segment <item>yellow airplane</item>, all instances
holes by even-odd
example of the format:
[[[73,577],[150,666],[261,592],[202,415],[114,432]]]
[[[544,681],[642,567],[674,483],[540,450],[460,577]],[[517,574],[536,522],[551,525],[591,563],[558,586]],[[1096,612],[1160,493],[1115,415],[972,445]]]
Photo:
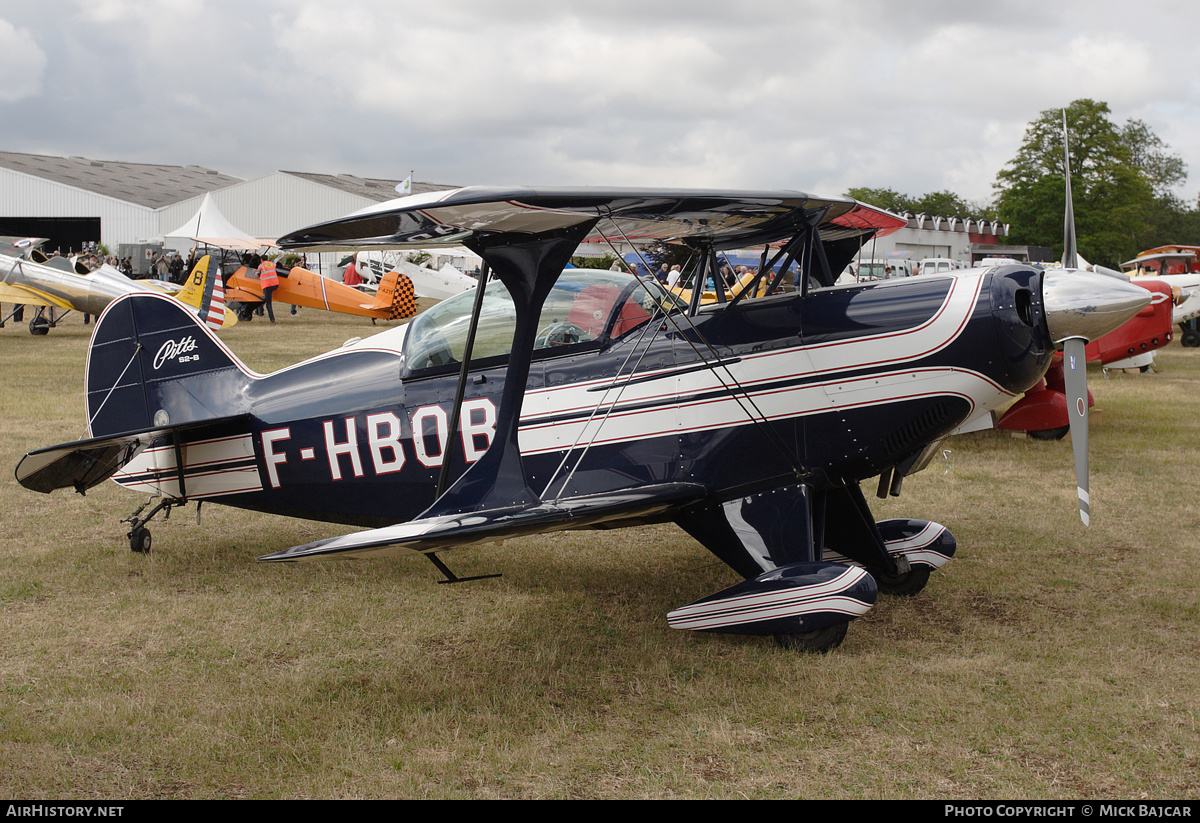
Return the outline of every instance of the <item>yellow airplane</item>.
[[[158,281],[134,281],[107,264],[91,271],[81,263],[64,258],[48,258],[36,248],[42,241],[35,238],[6,238],[0,245],[0,302],[23,306],[33,306],[38,309],[28,324],[32,335],[45,335],[63,316],[56,317],[53,310],[76,311],[99,316],[111,301],[125,294],[149,291],[174,292],[173,297],[204,313],[200,316],[214,328],[230,325],[236,320],[220,320],[213,326],[213,317],[221,315],[232,318],[232,313],[223,311],[219,272],[213,280],[213,289],[207,287],[208,256],[197,263],[187,286],[177,291]],[[9,318],[18,316],[19,309],[14,309]]]

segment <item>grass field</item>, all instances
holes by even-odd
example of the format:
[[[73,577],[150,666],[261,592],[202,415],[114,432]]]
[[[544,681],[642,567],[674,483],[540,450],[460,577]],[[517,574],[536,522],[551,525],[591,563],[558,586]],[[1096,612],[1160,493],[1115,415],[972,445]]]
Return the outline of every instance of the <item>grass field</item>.
[[[451,553],[446,558],[459,575],[504,572],[498,579],[448,587],[422,558],[281,566],[255,563],[259,554],[345,531],[340,527],[204,506],[199,526],[192,505],[153,525],[155,552],[132,555],[119,522],[143,499],[108,482],[86,495],[28,493],[9,476],[0,488],[0,796],[72,798],[456,797],[461,798],[1196,798],[1200,791],[1200,510],[1195,473],[1200,412],[1200,352],[1173,345],[1160,353],[1157,375],[1090,373],[1098,410],[1092,429],[1092,527],[1077,520],[1070,442],[1043,443],[989,432],[949,441],[949,456],[907,480],[900,499],[872,502],[879,517],[916,516],[943,522],[958,536],[959,555],[914,599],[883,599],[833,654],[812,657],[786,652],[765,640],[684,633],[666,626],[667,611],[735,582],[736,577],[676,527],[565,533]],[[26,450],[83,436],[82,375],[89,330],[75,314],[46,337],[31,337],[23,324],[0,329],[0,461],[9,473]],[[222,335],[253,368],[267,372],[378,329],[361,320],[306,310],[271,327],[257,320]]]

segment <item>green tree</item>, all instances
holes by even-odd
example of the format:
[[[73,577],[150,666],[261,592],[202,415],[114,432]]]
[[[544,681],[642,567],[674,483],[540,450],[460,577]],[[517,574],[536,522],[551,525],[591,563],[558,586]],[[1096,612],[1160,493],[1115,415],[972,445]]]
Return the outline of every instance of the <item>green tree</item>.
[[[881,189],[864,187],[858,187],[847,190],[847,196],[876,207],[897,213],[908,211],[914,211],[912,198],[888,188]]]
[[[678,264],[686,271],[695,265],[697,256],[695,251],[683,245],[667,243],[656,240],[648,244],[643,251],[644,259],[655,271],[663,264],[670,266]]]
[[[606,254],[602,257],[595,257],[573,256],[570,261],[572,265],[578,268],[605,269],[612,269],[613,265],[619,262],[619,258],[612,254]]]
[[[972,214],[972,207],[962,198],[951,191],[940,191],[926,194],[914,202],[914,211],[934,215],[957,216],[976,216]]]
[[[1072,193],[1079,251],[1089,261],[1115,266],[1149,245],[1161,226],[1168,225],[1181,213],[1169,190],[1187,178],[1182,160],[1166,151],[1168,147],[1141,121],[1130,121],[1122,128],[1111,122],[1108,104],[1083,98],[1072,102],[1065,111],[1069,141]],[[1010,224],[1010,240],[1015,243],[1055,247],[1061,254],[1065,203],[1065,160],[1062,110],[1046,110],[1028,126],[1019,152],[996,176],[998,218]]]
[[[1187,175],[1186,166],[1181,158],[1167,153],[1168,146],[1141,120],[1129,120],[1121,132],[1121,140],[1129,150],[1133,164],[1141,170],[1152,186],[1156,195],[1161,198],[1173,198],[1172,189],[1186,182]],[[1176,201],[1181,208],[1183,203]]]

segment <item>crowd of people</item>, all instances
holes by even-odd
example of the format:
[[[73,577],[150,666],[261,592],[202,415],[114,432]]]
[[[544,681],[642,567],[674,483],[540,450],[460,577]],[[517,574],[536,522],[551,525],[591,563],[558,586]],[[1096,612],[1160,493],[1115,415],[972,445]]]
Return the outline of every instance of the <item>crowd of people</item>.
[[[161,281],[181,284],[185,281],[187,273],[191,271],[194,261],[194,251],[185,262],[180,254],[166,252],[161,254],[155,252],[150,261],[149,276]]]

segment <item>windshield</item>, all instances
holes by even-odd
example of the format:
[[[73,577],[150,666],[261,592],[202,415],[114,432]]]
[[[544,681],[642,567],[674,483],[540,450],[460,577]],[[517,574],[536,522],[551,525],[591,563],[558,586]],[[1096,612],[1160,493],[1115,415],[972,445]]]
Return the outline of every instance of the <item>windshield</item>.
[[[539,318],[534,352],[560,350],[564,347],[596,341],[607,333],[607,338],[617,338],[645,323],[659,307],[679,308],[679,302],[652,279],[643,280],[626,273],[593,269],[565,269],[547,297]],[[447,299],[418,316],[412,323],[405,344],[406,365],[411,372],[462,362],[475,296],[473,290]],[[487,284],[472,356],[472,361],[508,355],[511,349],[516,313],[511,296],[500,280],[491,280]]]

